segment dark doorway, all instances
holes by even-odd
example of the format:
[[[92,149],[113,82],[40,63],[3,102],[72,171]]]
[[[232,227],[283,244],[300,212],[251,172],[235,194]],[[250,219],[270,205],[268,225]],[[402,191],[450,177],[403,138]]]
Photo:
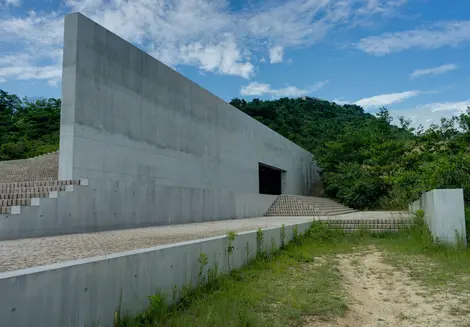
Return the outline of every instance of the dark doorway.
[[[267,194],[278,195],[282,193],[282,186],[281,175],[282,171],[259,163],[259,194]]]

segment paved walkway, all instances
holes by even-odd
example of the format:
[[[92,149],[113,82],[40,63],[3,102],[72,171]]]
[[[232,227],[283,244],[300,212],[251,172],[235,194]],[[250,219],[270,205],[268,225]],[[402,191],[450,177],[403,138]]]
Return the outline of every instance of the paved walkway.
[[[0,241],[0,272],[8,271],[49,264],[71,260],[132,250],[151,247],[156,245],[173,243],[214,236],[223,235],[232,229],[241,232],[260,228],[266,228],[312,221],[314,217],[260,217],[255,218],[208,222],[121,230],[95,233],[79,234],[5,241]],[[400,218],[400,213],[382,212],[358,212],[334,217],[317,217],[323,219],[380,219]]]

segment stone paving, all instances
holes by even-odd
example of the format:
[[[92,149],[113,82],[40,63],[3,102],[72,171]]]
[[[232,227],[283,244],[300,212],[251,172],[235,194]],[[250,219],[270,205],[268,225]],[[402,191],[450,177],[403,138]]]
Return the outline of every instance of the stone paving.
[[[132,229],[82,234],[64,235],[60,236],[4,241],[0,241],[0,272],[8,271],[49,264],[71,260],[132,250],[151,247],[156,245],[173,243],[220,235],[224,235],[228,231],[232,230],[243,231],[280,226],[311,221],[315,219],[384,219],[399,218],[404,214],[391,212],[358,212],[350,214],[326,217],[265,217],[176,225]]]

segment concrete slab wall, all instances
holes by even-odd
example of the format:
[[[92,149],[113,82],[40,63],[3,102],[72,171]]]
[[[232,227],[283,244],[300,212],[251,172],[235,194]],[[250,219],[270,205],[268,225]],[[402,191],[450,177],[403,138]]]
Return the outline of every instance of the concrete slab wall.
[[[98,257],[4,273],[0,273],[0,289],[3,293],[0,297],[0,319],[2,326],[15,327],[49,327],[53,326],[74,327],[92,326],[99,321],[100,326],[112,326],[114,314],[121,304],[122,313],[137,313],[147,308],[149,295],[154,295],[158,289],[171,297],[173,284],[179,288],[188,284],[196,285],[199,269],[198,258],[201,252],[208,256],[209,263],[204,272],[218,263],[219,271],[225,273],[229,271],[228,259],[232,269],[241,267],[256,256],[257,248],[257,240],[256,231],[240,233],[235,239],[233,253],[228,257],[227,250],[228,241],[225,236],[216,237],[110,255],[105,257]],[[278,249],[281,243],[281,227],[264,230],[263,249]],[[292,239],[294,226],[286,226],[286,242]],[[298,224],[298,231],[302,233],[309,228],[311,223]]]
[[[139,227],[184,223],[200,222],[234,218],[253,217],[262,217],[277,197],[272,195],[251,195],[227,189],[217,190],[170,186],[166,186],[128,181],[102,180],[89,180],[88,186],[74,185],[71,192],[58,192],[57,198],[50,198],[40,199],[40,206],[22,206],[20,214],[12,215],[0,215],[0,240],[7,240],[34,237],[38,237]]]
[[[165,188],[170,198],[167,202],[181,201],[171,196],[181,189],[191,189],[220,208],[220,219],[226,219],[230,216],[234,206],[252,206],[218,194],[234,192],[253,196],[259,194],[258,175],[258,162],[285,170],[282,193],[310,195],[313,183],[319,179],[311,154],[199,86],[172,69],[80,14],[75,13],[65,16],[64,54],[59,179],[109,180],[123,182],[138,182],[145,188]],[[169,210],[163,200],[157,211]]]
[[[415,213],[419,210],[423,210],[425,214],[425,221],[434,238],[438,239],[443,242],[456,244],[462,240],[466,243],[466,231],[464,205],[463,189],[436,189],[423,194],[420,199],[414,202],[409,205],[409,211]]]

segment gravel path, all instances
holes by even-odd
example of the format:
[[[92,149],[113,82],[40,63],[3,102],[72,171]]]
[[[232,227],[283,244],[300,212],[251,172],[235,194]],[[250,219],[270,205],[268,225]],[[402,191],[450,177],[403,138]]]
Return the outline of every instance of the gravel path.
[[[244,231],[279,226],[312,221],[313,217],[260,217],[258,218],[242,219],[189,224],[163,226],[121,230],[93,233],[66,235],[50,237],[24,239],[8,241],[0,241],[0,272],[8,271],[72,260],[95,256],[146,248],[161,244],[173,243],[219,235],[223,235],[230,230]],[[314,217],[323,219],[356,219],[399,218],[401,213],[389,212],[357,212],[348,214],[326,217]]]

